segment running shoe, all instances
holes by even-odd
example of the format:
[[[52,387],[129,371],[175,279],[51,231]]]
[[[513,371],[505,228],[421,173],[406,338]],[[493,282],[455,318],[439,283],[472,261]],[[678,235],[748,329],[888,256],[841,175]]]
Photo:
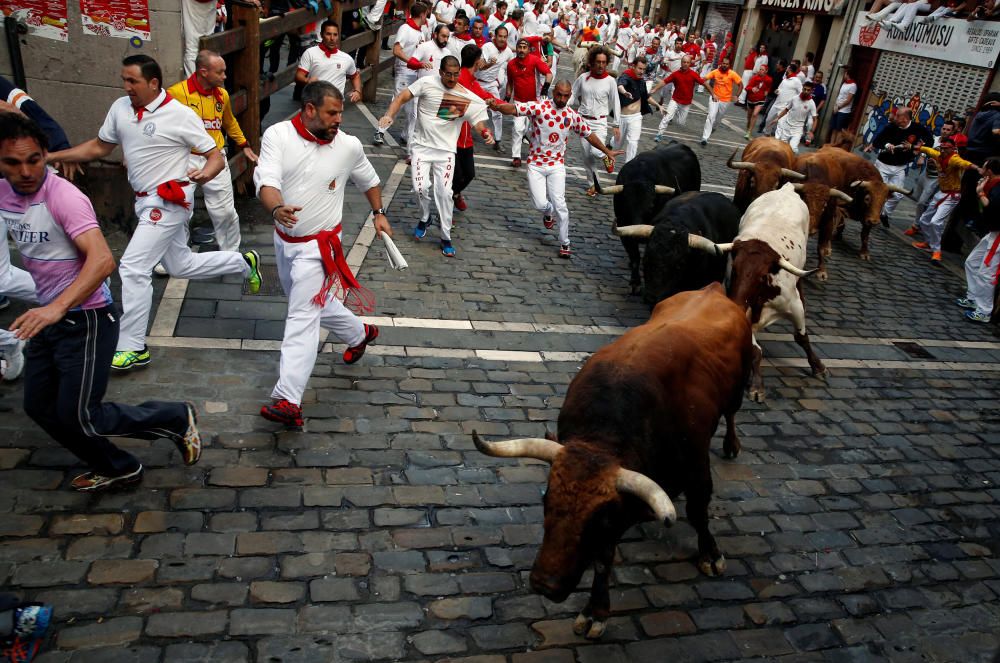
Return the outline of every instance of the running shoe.
[[[441,240],[441,250],[442,254],[446,257],[452,258],[456,256],[456,251],[452,244],[450,240]]]
[[[143,468],[141,465],[135,470],[126,474],[114,477],[107,477],[94,472],[88,472],[75,477],[71,483],[71,487],[75,490],[81,492],[102,492],[117,487],[123,487],[135,484],[141,480],[143,473]]]
[[[189,466],[194,464],[199,460],[202,450],[202,442],[199,431],[197,427],[197,412],[193,403],[189,402],[185,402],[187,426],[184,434],[174,439],[176,445],[182,456],[185,465]]]
[[[500,139],[496,139],[493,146],[494,151],[499,152],[501,151],[501,143]]]
[[[977,304],[972,300],[968,298],[963,297],[956,300],[956,304],[960,307],[965,309],[974,310],[977,308]]]
[[[345,364],[352,364],[361,359],[365,352],[367,345],[375,341],[379,334],[379,330],[377,326],[373,324],[364,324],[364,329],[365,335],[362,341],[359,345],[347,348],[343,355],[343,360]]]
[[[930,250],[930,245],[925,241],[912,242],[911,246],[918,249],[925,250]]]
[[[547,214],[543,216],[543,224],[546,229],[551,229],[555,226],[555,221],[551,215]]]
[[[414,235],[416,239],[421,239],[425,236],[427,232],[428,222],[421,221],[417,225],[414,231]]]
[[[246,279],[249,285],[249,290],[251,294],[255,294],[259,292],[262,282],[261,274],[259,269],[260,265],[260,258],[259,253],[255,250],[250,250],[243,254],[244,259],[250,267],[250,272]]]
[[[572,252],[569,244],[565,244],[560,247],[559,253],[559,257],[565,259],[570,259],[572,256]]]
[[[967,311],[965,314],[966,319],[973,322],[984,323],[990,323],[990,315],[978,310],[974,311]]]
[[[376,131],[372,140],[373,145],[377,146],[381,146],[385,145],[385,141],[383,133],[379,131]]]
[[[903,234],[910,237],[915,236],[920,230],[915,224],[904,231]]]
[[[516,157],[512,159],[512,167],[517,168],[521,166],[522,164],[522,160],[518,157]]]
[[[658,143],[661,142],[662,138],[662,135],[659,133],[657,133],[654,138],[654,142]]]
[[[942,260],[942,255],[940,250],[933,252],[931,257],[932,263],[940,264]]]
[[[28,663],[33,660],[38,653],[43,643],[51,621],[52,613],[52,607],[38,603],[26,603],[15,608],[13,616],[13,631],[7,639],[0,641],[0,661],[7,663]]]
[[[700,142],[701,146],[707,146],[708,142],[707,140],[703,139]]]
[[[454,197],[455,208],[460,211],[465,211],[468,207],[467,203],[464,198],[461,194],[456,194]]]
[[[154,267],[153,272],[155,275],[163,277],[169,275],[166,269],[162,263],[157,263]]]
[[[116,351],[113,357],[111,367],[116,370],[125,371],[147,365],[151,361],[151,357],[148,348],[144,347],[141,351]]]
[[[3,347],[3,349],[0,353],[6,361],[6,367],[3,374],[3,380],[8,381],[13,381],[17,379],[23,371],[24,365],[24,349],[27,341],[17,341],[14,343]]]
[[[301,428],[304,423],[301,406],[292,403],[285,399],[282,399],[272,404],[263,406],[260,411],[261,416],[268,420],[288,426]]]

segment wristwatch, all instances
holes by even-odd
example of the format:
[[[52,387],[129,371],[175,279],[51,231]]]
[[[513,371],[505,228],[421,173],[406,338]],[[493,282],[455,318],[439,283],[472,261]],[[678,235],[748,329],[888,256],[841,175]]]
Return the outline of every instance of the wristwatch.
[[[373,216],[380,215],[385,215],[385,209],[380,207],[380,208],[373,210]]]

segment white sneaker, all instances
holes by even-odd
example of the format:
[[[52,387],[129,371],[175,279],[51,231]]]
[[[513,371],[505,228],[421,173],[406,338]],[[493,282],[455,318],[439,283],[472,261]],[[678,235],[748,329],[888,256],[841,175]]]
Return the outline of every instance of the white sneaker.
[[[24,365],[24,353],[25,341],[19,341],[11,345],[6,346],[3,350],[3,355],[6,362],[6,368],[3,374],[4,381],[13,381],[17,379],[23,371]]]
[[[168,276],[168,272],[162,264],[163,263],[158,263],[154,268],[154,273],[159,276]]]

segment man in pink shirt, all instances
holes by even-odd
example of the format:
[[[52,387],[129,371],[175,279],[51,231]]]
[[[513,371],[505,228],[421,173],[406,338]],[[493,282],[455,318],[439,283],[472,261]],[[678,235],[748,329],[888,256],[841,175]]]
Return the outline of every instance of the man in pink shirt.
[[[47,433],[86,464],[90,470],[72,480],[71,487],[81,492],[96,492],[140,481],[144,468],[134,456],[110,442],[108,436],[151,440],[166,436],[177,445],[187,466],[196,463],[202,450],[192,403],[150,401],[137,406],[102,402],[118,338],[119,316],[106,281],[116,263],[102,234],[90,201],[74,185],[46,170],[47,139],[37,124],[23,116],[0,112],[0,197],[0,215],[19,249],[24,267],[34,280],[39,306],[28,310],[11,324],[9,331],[21,341],[27,341],[24,380],[24,410]]]

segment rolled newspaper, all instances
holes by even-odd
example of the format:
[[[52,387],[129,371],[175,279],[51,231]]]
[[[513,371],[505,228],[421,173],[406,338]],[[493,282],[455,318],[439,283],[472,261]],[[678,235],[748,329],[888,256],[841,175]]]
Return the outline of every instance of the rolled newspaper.
[[[391,268],[395,270],[404,270],[408,268],[408,264],[401,254],[392,240],[385,232],[379,232],[379,236],[383,241],[385,245],[387,258]]]

